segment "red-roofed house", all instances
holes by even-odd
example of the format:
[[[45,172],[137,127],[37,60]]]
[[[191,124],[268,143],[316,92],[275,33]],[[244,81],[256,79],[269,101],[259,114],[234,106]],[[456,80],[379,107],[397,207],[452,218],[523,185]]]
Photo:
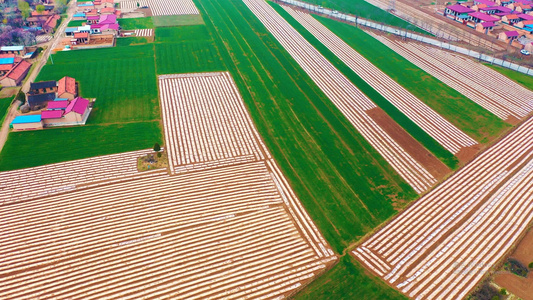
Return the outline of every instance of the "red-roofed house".
[[[510,44],[519,37],[519,33],[516,31],[505,31],[507,32],[502,32],[498,35],[498,39],[509,43]]]
[[[88,43],[90,38],[89,33],[87,32],[75,32],[74,35],[74,39],[70,42],[74,45],[85,43]]]
[[[73,100],[76,96],[77,98],[77,86],[76,82],[74,78],[65,76],[58,81],[58,89],[57,94],[58,98],[66,98],[70,100]]]
[[[514,24],[519,22],[521,19],[515,14],[510,14],[502,17],[502,22],[510,25],[514,25]]]
[[[528,25],[533,25],[533,20],[528,20],[526,21],[522,21],[515,24],[515,27],[522,28],[523,28]]]
[[[43,25],[42,28],[46,33],[52,33],[56,27],[57,23],[57,20],[61,19],[59,15],[53,15],[49,17]]]
[[[0,79],[0,84],[4,87],[11,87],[19,85],[22,81],[30,69],[32,64],[24,60],[22,60],[19,62],[1,78]]]
[[[533,6],[532,8],[531,4],[526,4],[518,2],[517,3],[513,3],[507,6],[508,7],[520,13],[527,13],[533,11]]]

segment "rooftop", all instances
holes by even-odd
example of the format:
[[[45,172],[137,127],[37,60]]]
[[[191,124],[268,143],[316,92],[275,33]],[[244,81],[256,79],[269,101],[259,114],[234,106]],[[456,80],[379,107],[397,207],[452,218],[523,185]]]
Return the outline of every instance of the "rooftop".
[[[76,83],[75,79],[71,77],[66,76],[62,78],[61,78],[58,83],[58,93],[57,91],[58,96],[61,95],[66,92],[73,94],[77,93],[76,92]]]
[[[489,0],[474,0],[475,3],[478,3],[483,4],[489,6],[493,6],[498,5],[494,2]]]
[[[28,95],[28,103],[31,105],[41,104],[45,102],[54,100],[56,95],[54,94],[56,93],[43,93],[45,94],[32,95]]]
[[[45,110],[41,112],[41,115],[42,119],[52,119],[61,118],[63,115],[63,111],[61,110]],[[51,102],[49,103],[53,103],[55,102]]]
[[[48,81],[34,82],[30,83],[30,90],[34,90],[46,88],[49,88],[57,86],[57,82],[55,80],[53,81]]]
[[[78,39],[79,38],[88,38],[89,34],[86,32],[80,33],[82,32],[75,32],[74,34],[74,38]]]
[[[480,20],[487,22],[495,22],[499,20],[498,18],[494,17],[491,16],[480,12],[475,12],[467,14],[469,15]]]
[[[22,51],[24,48],[24,46],[2,46],[1,48],[0,46],[0,50],[3,51]]]
[[[41,115],[25,115],[23,116],[18,116],[10,123],[13,124],[18,124],[31,123],[40,122],[41,120]]]
[[[467,7],[463,6],[459,4],[455,4],[445,7],[455,12],[462,13],[470,13],[475,11]]]
[[[493,27],[497,25],[493,22],[481,22],[483,23],[479,23],[481,24],[483,28],[492,27]]]
[[[7,73],[4,76],[18,81],[26,72],[30,69],[31,65],[30,63],[24,60],[22,60],[13,68]]]
[[[517,16],[521,19],[526,20],[533,20],[533,16],[532,15],[524,14],[520,14]]]
[[[0,64],[13,64],[14,62],[14,57],[9,57],[5,58],[0,58]]]
[[[507,32],[503,32],[505,33],[507,37],[515,37],[519,36],[519,33],[516,31],[505,31]]]
[[[67,100],[57,101],[56,100],[48,102],[47,109],[65,109],[68,107],[69,101]]]
[[[77,97],[69,103],[68,107],[65,110],[65,114],[72,112],[79,113],[77,114],[83,115],[85,112],[88,106],[89,102],[88,100],[80,97]]]

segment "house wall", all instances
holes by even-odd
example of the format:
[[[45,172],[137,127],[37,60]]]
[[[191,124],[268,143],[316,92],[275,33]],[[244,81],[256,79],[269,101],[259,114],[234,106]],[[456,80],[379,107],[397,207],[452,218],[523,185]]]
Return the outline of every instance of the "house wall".
[[[63,94],[59,95],[58,94],[58,98],[66,98],[70,100],[72,100],[77,96],[68,92],[64,92]]]
[[[42,122],[37,122],[33,123],[29,123],[17,124],[13,124],[13,129],[16,130],[27,130],[38,129],[42,129],[43,127],[43,126]]]
[[[12,87],[17,86],[17,82],[15,80],[5,77],[7,78],[3,78],[5,79],[0,80],[0,85],[4,87]]]

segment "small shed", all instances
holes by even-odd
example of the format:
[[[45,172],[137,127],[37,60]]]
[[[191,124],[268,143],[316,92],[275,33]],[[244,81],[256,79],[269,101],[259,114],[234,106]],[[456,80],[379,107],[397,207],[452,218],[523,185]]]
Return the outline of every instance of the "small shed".
[[[492,31],[496,25],[494,22],[484,22],[482,23],[478,23],[476,26],[476,31],[486,33],[484,34],[488,34],[488,32]]]
[[[10,124],[11,127],[15,130],[27,130],[42,129],[43,127],[41,116],[42,115],[25,115],[23,116],[19,116],[14,119]]]
[[[15,54],[21,56],[25,54],[25,50],[24,46],[4,46],[0,47],[0,54]]]

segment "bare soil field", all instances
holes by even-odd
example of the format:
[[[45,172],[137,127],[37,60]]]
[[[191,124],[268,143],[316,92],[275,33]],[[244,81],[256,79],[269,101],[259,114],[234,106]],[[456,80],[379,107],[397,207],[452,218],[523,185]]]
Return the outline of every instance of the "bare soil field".
[[[374,109],[367,111],[368,115],[386,132],[404,149],[439,181],[445,177],[451,170],[426,149],[419,144],[413,137],[408,134],[381,109],[379,108],[374,108]]]
[[[504,272],[506,273],[497,274],[494,278],[495,283],[511,292],[513,294],[525,300],[529,300],[533,299],[533,275],[529,273],[527,279],[510,273]],[[520,242],[515,250],[511,253],[510,257],[514,258],[521,262],[524,266],[528,266],[533,260],[533,230],[530,229],[523,239]]]
[[[418,299],[457,298],[464,298],[508,251],[526,229],[533,215],[533,195],[529,192],[533,181],[533,137],[530,133],[533,128],[533,119],[529,119],[525,123],[456,173],[443,183],[420,199],[360,245],[352,254],[369,269],[409,297]]]

